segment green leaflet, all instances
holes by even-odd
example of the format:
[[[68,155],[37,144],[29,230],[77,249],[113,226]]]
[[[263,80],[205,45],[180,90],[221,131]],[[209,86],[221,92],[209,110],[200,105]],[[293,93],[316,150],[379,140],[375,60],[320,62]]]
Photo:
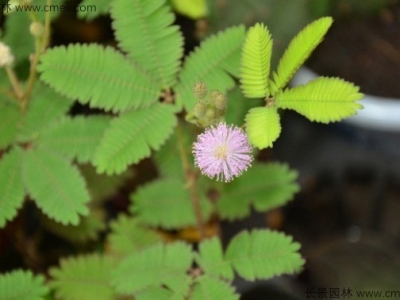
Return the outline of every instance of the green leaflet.
[[[206,17],[207,13],[207,5],[206,0],[193,0],[189,1],[183,0],[170,0],[171,4],[173,5],[174,9],[175,10],[181,14],[193,19],[198,19],[204,17]]]
[[[36,276],[30,271],[18,270],[14,270],[14,271],[0,275],[0,299],[3,300],[42,300],[48,292],[48,288],[45,286],[44,281],[45,281],[43,276]]]
[[[279,137],[281,131],[280,118],[276,108],[274,107],[257,107],[249,110],[245,118],[246,127],[246,131],[248,135],[250,143],[254,146],[260,149],[263,149],[267,147],[272,147],[273,142]]]
[[[251,204],[259,212],[265,212],[269,210],[283,205],[293,199],[294,194],[299,191],[299,186],[295,181],[297,178],[297,172],[290,169],[287,165],[278,163],[270,163],[266,164],[256,164],[248,171],[231,183],[224,185],[220,198],[217,203],[217,208],[220,216],[224,219],[233,220],[243,218],[250,214]]]
[[[204,276],[198,280],[193,289],[192,297],[191,295],[190,300],[213,300],[217,299],[230,300],[239,300],[239,295],[235,293],[235,290],[226,282],[220,280],[216,278],[211,278]]]
[[[85,7],[85,10],[79,10],[77,13],[78,18],[83,19],[90,21],[101,15],[104,15],[108,13],[109,9],[110,0],[83,0],[80,5]]]
[[[361,109],[363,106],[355,101],[362,99],[363,94],[359,93],[359,87],[338,78],[319,77],[304,85],[298,86],[284,91],[276,95],[276,105],[281,108],[292,109],[308,118],[312,121],[327,123],[340,120],[353,115],[357,113],[357,109]]]
[[[170,7],[165,4],[165,0],[138,0],[134,1],[130,0],[114,0],[111,5],[111,14],[116,37],[119,42],[119,47],[143,69],[149,72],[153,77],[158,79],[160,88],[168,88],[173,86],[176,81],[176,75],[180,68],[180,59],[183,53],[183,39],[178,27],[172,24],[174,21],[174,16],[170,10]]]
[[[189,191],[184,187],[184,182],[178,179],[167,179],[156,181],[148,184],[138,189],[138,191],[131,196],[132,204],[130,211],[136,214],[139,221],[151,226],[160,226],[167,229],[176,229],[188,226],[192,226],[196,224],[196,219],[191,201]],[[211,203],[201,195],[200,203],[204,220],[208,219],[212,211]]]
[[[23,180],[28,193],[45,214],[51,218],[65,225],[70,224],[77,225],[79,221],[79,215],[88,215],[88,210],[86,204],[89,200],[89,196],[86,188],[85,183],[76,166],[71,165],[71,163],[63,158],[49,152],[38,149],[31,149],[24,152],[23,161]]]
[[[248,30],[244,45],[243,46],[241,58],[241,79],[240,77],[241,86],[244,96],[250,98],[264,98],[269,96],[269,77],[272,48],[272,38],[267,28],[262,23],[258,23]]]
[[[130,163],[135,163],[144,158],[150,156],[151,149],[158,150],[160,147],[171,134],[176,124],[176,119],[173,106],[164,104],[157,103],[150,107],[135,111],[131,111],[123,114],[111,121],[111,125],[106,131],[104,137],[97,150],[94,159],[94,163],[99,172],[106,172],[107,174],[120,173],[126,169]]]
[[[17,214],[17,210],[22,206],[24,199],[25,194],[24,187],[22,182],[21,165],[21,150],[17,149],[13,149],[8,153],[2,156],[0,160],[0,227],[4,227],[7,221],[12,220],[15,216]]]
[[[112,276],[112,283],[115,287],[118,293],[127,294],[133,294],[149,287],[160,286],[164,285],[173,291],[182,291],[182,294],[189,289],[190,281],[190,277],[186,274],[192,263],[192,251],[190,245],[178,242],[166,245],[158,244],[150,248],[145,249],[139,253],[134,253],[128,257],[118,265]]]
[[[120,215],[117,220],[111,223],[111,228],[112,232],[108,236],[108,240],[110,251],[113,255],[122,256],[126,256],[135,252],[139,251],[155,244],[161,241],[161,236],[156,231],[145,226],[139,223],[139,222],[136,218],[128,217],[124,215]]]
[[[13,144],[14,144],[17,133],[18,126],[18,122],[20,118],[20,112],[18,106],[13,102],[6,102],[0,101],[0,121],[1,119],[0,126],[0,150],[4,149]]]
[[[93,155],[103,136],[110,122],[110,118],[106,116],[90,116],[88,117],[84,117],[64,118],[51,126],[41,131],[36,144],[39,148],[43,148],[47,150],[64,156],[70,160],[77,159],[77,161],[82,163],[89,162],[93,159]]]
[[[182,295],[182,293],[177,293],[161,287],[150,287],[138,292],[139,293],[135,293],[135,300],[156,300],[154,299],[161,300],[185,300],[185,295]]]
[[[333,21],[331,17],[323,17],[313,22],[307,26],[293,38],[284,54],[283,55],[278,65],[277,72],[273,74],[273,83],[271,80],[271,94],[275,95],[279,90],[283,89],[297,70],[302,65],[312,52],[322,40],[324,36],[330,27]]]
[[[278,232],[273,231],[267,230],[254,230],[250,232],[245,231],[234,237],[229,244],[226,253],[225,259],[231,263],[233,267],[240,276],[248,280],[263,279],[267,279],[284,274],[291,274],[300,271],[304,263],[304,261],[298,252],[300,244],[292,241],[291,237]]]
[[[139,107],[146,107],[157,101],[160,91],[156,88],[157,84],[148,74],[134,65],[121,54],[109,47],[105,48],[95,44],[87,45],[79,45],[78,44],[65,47],[56,47],[48,50],[41,58],[38,70],[41,74],[41,79],[61,94],[73,99],[78,99],[78,101],[84,104],[89,103],[91,107],[95,107],[116,112]]]
[[[231,76],[239,77],[240,61],[240,52],[245,34],[245,30],[243,26],[229,28],[224,31],[210,37],[201,43],[199,47],[186,58],[183,68],[179,76],[179,82],[175,88],[176,94],[176,103],[181,107],[183,106],[187,111],[191,111],[197,100],[193,93],[193,88],[196,83],[201,82],[205,83],[210,91],[217,90],[223,93],[235,86],[235,82]]]
[[[55,290],[55,293],[59,299],[70,300],[84,300],[88,299],[105,300],[114,300],[116,296],[114,290],[110,285],[111,273],[115,267],[115,261],[110,257],[95,254],[90,255],[80,256],[67,259],[62,259],[60,263],[60,267],[50,269],[50,274],[53,279],[50,281],[49,286]]]
[[[225,261],[222,247],[221,242],[218,238],[214,237],[215,238],[208,239],[201,242],[199,246],[199,251],[196,257],[196,261],[197,263],[208,277],[218,277],[226,279],[231,281],[234,279],[234,275],[233,270],[229,263]],[[226,299],[224,298],[213,298],[216,299]]]

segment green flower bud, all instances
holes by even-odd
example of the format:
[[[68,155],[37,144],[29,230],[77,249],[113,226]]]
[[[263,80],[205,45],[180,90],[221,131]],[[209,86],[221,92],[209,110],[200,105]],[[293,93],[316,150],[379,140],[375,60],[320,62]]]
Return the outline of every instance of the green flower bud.
[[[203,117],[206,113],[207,108],[207,104],[205,102],[201,101],[196,104],[193,111],[194,116],[199,119]]]
[[[195,84],[193,91],[195,95],[198,99],[203,100],[207,94],[207,91],[208,93],[207,87],[204,83],[200,82]]]
[[[217,109],[221,111],[224,111],[226,108],[227,102],[227,98],[224,94],[220,93],[217,93],[219,94],[215,96],[214,100],[214,104]]]
[[[206,118],[212,120],[210,119],[215,119],[216,115],[217,115],[215,110],[216,109],[209,107],[206,112],[205,115]]]
[[[43,35],[44,31],[44,26],[39,22],[32,22],[29,27],[30,31],[31,34],[36,37],[41,36]]]

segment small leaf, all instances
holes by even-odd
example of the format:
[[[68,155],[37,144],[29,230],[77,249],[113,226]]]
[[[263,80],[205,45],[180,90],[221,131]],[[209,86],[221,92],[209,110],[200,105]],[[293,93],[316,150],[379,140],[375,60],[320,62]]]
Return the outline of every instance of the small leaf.
[[[86,300],[90,299],[103,300],[114,300],[116,296],[114,290],[110,285],[111,273],[115,267],[115,262],[111,257],[103,256],[96,254],[92,254],[93,255],[79,256],[61,260],[59,268],[50,268],[50,275],[54,278],[50,281],[49,286],[54,289],[58,298],[65,300]]]
[[[193,0],[189,1],[183,0],[172,0],[172,4],[175,10],[179,13],[193,19],[197,19],[201,18],[206,17],[207,13],[207,5],[206,0]]]
[[[234,237],[228,246],[226,253],[226,260],[230,262],[238,274],[247,280],[253,281],[256,279],[267,279],[284,274],[290,274],[299,272],[304,263],[304,261],[298,252],[300,244],[293,242],[291,237],[278,232],[267,230],[254,230],[250,232],[245,231]]]
[[[155,244],[161,241],[161,237],[156,231],[145,226],[139,223],[139,222],[136,218],[128,217],[124,215],[120,215],[118,219],[111,223],[111,228],[112,232],[108,235],[108,240],[110,248],[110,252],[114,255],[125,256],[139,251]]]
[[[107,110],[111,110],[115,112],[127,110],[133,108],[146,107],[157,101],[160,91],[157,87],[157,83],[145,72],[133,64],[121,54],[109,47],[105,48],[95,44],[85,45],[76,45],[57,47],[47,50],[45,54],[41,56],[40,64],[38,66],[38,71],[42,73],[41,78],[44,82],[48,84],[58,92],[72,99],[76,99],[83,104],[89,103],[91,107],[101,108]]]
[[[210,278],[207,276],[200,278],[194,287],[192,295],[190,299],[193,300],[214,300],[218,299],[229,300],[239,300],[239,295],[235,293],[235,291],[232,286],[225,282],[215,278]]]
[[[4,149],[13,144],[14,144],[15,140],[17,134],[18,122],[20,118],[20,113],[18,107],[12,103],[8,103],[6,102],[0,101],[0,121],[1,119],[0,126],[0,150]]]
[[[160,226],[167,229],[178,229],[196,224],[196,218],[191,201],[189,192],[185,187],[183,182],[177,179],[166,179],[153,182],[142,187],[134,194],[131,196],[132,204],[130,211],[137,214],[137,219],[146,224],[152,226]],[[204,196],[200,198],[200,203],[204,220],[208,219],[211,213],[212,208],[210,203]]]
[[[224,261],[224,256],[220,240],[216,238],[206,240],[202,241],[199,247],[199,252],[196,261],[198,264],[208,277],[212,276],[215,277],[219,277],[227,279],[231,281],[234,279],[234,274],[232,268],[228,262]],[[213,299],[225,299],[216,297],[218,298]]]
[[[108,14],[110,1],[108,0],[83,0],[80,5],[83,9],[78,10],[77,14],[78,18],[83,19],[90,21],[102,15]]]
[[[269,96],[269,89],[268,85],[269,79],[270,65],[272,50],[272,41],[271,36],[266,26],[260,23],[258,23],[249,29],[243,46],[241,64],[241,86],[244,96],[250,98],[260,98]]]
[[[185,295],[179,297],[179,293],[178,295],[173,291],[160,287],[151,287],[143,290],[137,293],[135,293],[135,300],[185,300]]]
[[[23,161],[23,177],[26,188],[28,192],[45,214],[51,218],[65,225],[70,224],[77,225],[79,221],[79,215],[88,215],[88,209],[85,204],[89,201],[89,196],[85,186],[85,183],[77,168],[63,158],[49,152],[38,149],[32,149],[24,152]]]
[[[333,21],[331,17],[323,17],[313,22],[307,26],[294,37],[281,59],[278,65],[277,72],[273,74],[273,82],[271,82],[271,94],[275,95],[279,90],[283,89],[295,73],[310,55],[322,40],[324,36],[330,27]]]
[[[78,162],[82,163],[91,161],[94,158],[92,157],[104,134],[110,122],[110,118],[103,116],[78,117],[71,118],[63,118],[58,122],[41,131],[40,135],[36,143],[38,147],[46,149],[49,151],[60,154],[71,160],[76,158]]]
[[[0,300],[40,300],[44,299],[45,295],[48,294],[48,288],[44,285],[44,276],[35,276],[31,271],[19,270],[14,270],[14,271],[0,275]]]
[[[25,194],[24,187],[22,182],[21,165],[21,151],[17,149],[13,149],[8,153],[4,155],[0,160],[0,227],[4,227],[7,220],[9,221],[13,219],[17,213],[17,210],[22,206],[24,199]]]
[[[134,253],[121,262],[113,273],[112,277],[112,282],[119,293],[130,294],[137,292],[145,288],[164,285],[173,291],[177,290],[181,291],[187,289],[190,284],[190,277],[186,274],[192,263],[192,251],[190,245],[179,242],[166,245],[159,244],[146,249],[139,253]]]
[[[129,164],[137,162],[146,157],[150,156],[151,149],[158,150],[165,141],[172,133],[177,121],[174,112],[173,106],[162,104],[155,104],[148,108],[125,113],[114,119],[111,124],[98,148],[94,159],[94,163],[99,172],[106,172],[107,174],[120,173],[126,169]]]
[[[278,138],[281,132],[280,118],[276,108],[272,107],[257,107],[250,110],[247,114],[245,118],[246,126],[246,131],[248,135],[250,143],[254,146],[260,149],[263,149],[268,147],[272,147],[273,142]]]
[[[281,108],[292,109],[306,117],[312,121],[327,123],[340,120],[353,115],[357,113],[357,110],[363,106],[355,101],[362,99],[363,94],[359,93],[359,88],[351,83],[338,78],[319,77],[303,85],[288,89],[280,93],[276,97],[276,105]]]
[[[294,182],[297,178],[297,172],[289,169],[287,165],[276,163],[270,163],[266,164],[256,164],[247,172],[233,182],[224,185],[220,198],[217,203],[217,208],[220,216],[225,219],[232,220],[243,218],[250,214],[250,205],[254,205],[255,210],[259,212],[265,212],[269,210],[283,205],[292,199],[294,194],[299,191],[299,186]]]

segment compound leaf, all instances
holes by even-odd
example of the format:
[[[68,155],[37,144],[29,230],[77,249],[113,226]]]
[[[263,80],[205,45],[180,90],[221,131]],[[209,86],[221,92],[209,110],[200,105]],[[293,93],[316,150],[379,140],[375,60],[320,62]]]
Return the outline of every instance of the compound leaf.
[[[150,107],[135,111],[131,111],[123,114],[113,120],[108,130],[106,130],[104,137],[99,146],[95,154],[94,163],[99,172],[106,172],[107,174],[120,173],[126,169],[130,163],[136,163],[140,160],[150,155],[151,149],[158,150],[160,147],[171,134],[176,124],[176,119],[173,106],[157,103]]]
[[[273,142],[278,138],[281,132],[280,118],[276,108],[274,107],[257,107],[249,110],[245,118],[246,127],[246,131],[248,135],[249,140],[252,145],[260,149],[263,149],[268,147],[272,147]]]
[[[8,153],[2,156],[0,160],[0,227],[3,227],[6,223],[14,218],[18,210],[22,205],[24,198],[25,194],[24,187],[22,182],[21,165],[21,150],[13,149]]]
[[[253,281],[256,279],[267,279],[284,274],[291,274],[299,271],[303,265],[304,261],[298,252],[300,244],[293,241],[291,237],[284,234],[266,229],[267,230],[254,230],[250,232],[244,231],[233,238],[229,244],[226,253],[226,260],[230,262],[238,274],[247,280]]]
[[[44,285],[44,277],[39,275],[40,276],[36,276],[30,271],[20,270],[16,270],[11,272],[0,275],[0,299],[3,300],[42,300],[48,292],[48,288]]]
[[[194,0],[190,1],[180,0],[172,0],[171,3],[176,11],[183,15],[190,17],[188,18],[197,19],[205,17],[206,17],[207,13],[207,5],[206,0]]]
[[[4,149],[13,144],[17,135],[18,123],[20,119],[20,113],[18,107],[12,103],[4,102],[0,102],[0,118],[1,122],[0,123],[0,150]]]
[[[58,298],[65,300],[85,300],[89,299],[104,300],[113,300],[116,296],[114,290],[110,285],[111,273],[115,267],[115,261],[110,257],[95,254],[82,256],[65,259],[61,259],[59,268],[50,268],[50,275],[54,278],[50,281],[49,286],[54,289]]]
[[[116,112],[138,107],[147,106],[157,101],[160,92],[155,81],[147,74],[134,65],[121,54],[109,47],[105,48],[95,44],[87,45],[76,45],[57,47],[47,50],[41,59],[38,69],[41,73],[41,79],[61,94],[73,99],[78,99],[78,101],[84,104],[89,103],[91,107],[95,107]]]
[[[216,299],[233,300],[239,300],[239,295],[235,293],[235,291],[232,286],[231,286],[226,282],[220,280],[216,278],[209,278],[208,276],[204,276],[198,280],[194,287],[192,295],[190,299],[193,300],[212,300]]]
[[[253,205],[256,211],[261,212],[265,212],[271,209],[281,206],[292,199],[295,193],[299,191],[299,186],[294,182],[297,178],[297,172],[289,169],[288,165],[277,163],[269,163],[267,164],[256,164],[247,172],[233,182],[225,184],[221,194],[221,198],[217,201],[217,208],[220,216],[225,219],[233,220],[245,217],[250,214],[250,205]]]
[[[172,87],[176,81],[176,75],[180,67],[180,59],[183,53],[183,39],[178,27],[172,24],[174,21],[174,16],[170,10],[170,7],[165,4],[165,0],[138,0],[134,1],[130,0],[117,0],[112,2],[111,7],[111,15],[114,21],[112,23],[119,46],[131,58],[145,70],[152,74],[160,83],[159,88],[165,88]]]
[[[47,128],[42,131],[37,141],[37,146],[62,155],[71,160],[76,158],[78,162],[82,163],[91,161],[92,157],[104,134],[110,122],[110,118],[105,116],[98,116],[82,117],[78,116],[73,118],[63,118],[58,122]]]
[[[119,293],[128,294],[132,294],[149,287],[160,286],[164,285],[173,291],[178,291],[187,290],[190,284],[190,277],[186,274],[192,263],[193,256],[191,248],[188,244],[179,242],[168,245],[158,244],[144,250],[138,253],[134,253],[121,262],[113,273],[112,278],[112,283],[116,288]]]
[[[315,21],[308,25],[293,38],[283,55],[278,65],[277,72],[273,74],[273,83],[271,80],[271,94],[274,95],[280,90],[284,88],[294,74],[310,55],[312,52],[322,40],[331,25],[333,21],[331,17],[324,17]]]
[[[177,229],[197,224],[191,201],[189,192],[185,187],[183,182],[178,179],[166,179],[150,183],[141,188],[131,196],[132,201],[131,212],[136,213],[139,221],[151,226],[160,226],[167,229]],[[206,221],[211,213],[212,208],[210,203],[202,196],[200,201],[203,217]]]
[[[207,86],[209,91],[217,90],[223,93],[235,86],[235,82],[231,76],[239,77],[240,69],[240,52],[245,34],[245,30],[244,26],[230,27],[224,31],[210,37],[201,43],[199,47],[195,49],[185,61],[182,71],[179,77],[180,81],[176,87],[176,100],[178,105],[183,107],[188,111],[192,110],[197,100],[192,91],[195,84],[199,82],[204,82]]]
[[[23,178],[26,189],[32,198],[47,216],[65,225],[70,224],[77,225],[79,221],[79,215],[88,215],[88,209],[85,204],[89,201],[89,195],[86,189],[85,183],[77,168],[68,161],[61,157],[49,152],[39,149],[32,149],[24,152],[23,161]]]
[[[268,30],[264,24],[258,23],[249,29],[242,49],[241,66],[241,86],[244,96],[250,98],[260,98],[269,96],[269,79],[270,65],[272,50],[272,39]]]
[[[359,88],[351,83],[338,78],[319,77],[303,85],[288,89],[280,93],[276,97],[276,105],[281,108],[292,109],[306,117],[312,121],[327,123],[340,120],[353,115],[357,113],[357,109],[361,109],[363,106],[355,101],[362,99],[363,94],[359,93]]]

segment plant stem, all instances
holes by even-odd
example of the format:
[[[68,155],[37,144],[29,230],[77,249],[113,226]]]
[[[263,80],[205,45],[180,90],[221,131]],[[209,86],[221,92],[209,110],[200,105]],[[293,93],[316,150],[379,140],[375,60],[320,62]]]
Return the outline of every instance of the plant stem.
[[[6,67],[5,65],[5,69],[14,91],[18,99],[19,103],[21,103],[24,93],[22,89],[19,81],[14,71],[11,67],[12,66],[7,65]]]
[[[198,230],[199,230],[200,238],[203,239],[206,237],[206,233],[204,221],[201,210],[200,201],[200,197],[197,188],[197,173],[191,168],[187,154],[186,148],[185,147],[183,135],[179,123],[176,128],[176,133],[182,164],[186,179],[186,185],[189,190],[192,204],[194,212],[196,217]]]

